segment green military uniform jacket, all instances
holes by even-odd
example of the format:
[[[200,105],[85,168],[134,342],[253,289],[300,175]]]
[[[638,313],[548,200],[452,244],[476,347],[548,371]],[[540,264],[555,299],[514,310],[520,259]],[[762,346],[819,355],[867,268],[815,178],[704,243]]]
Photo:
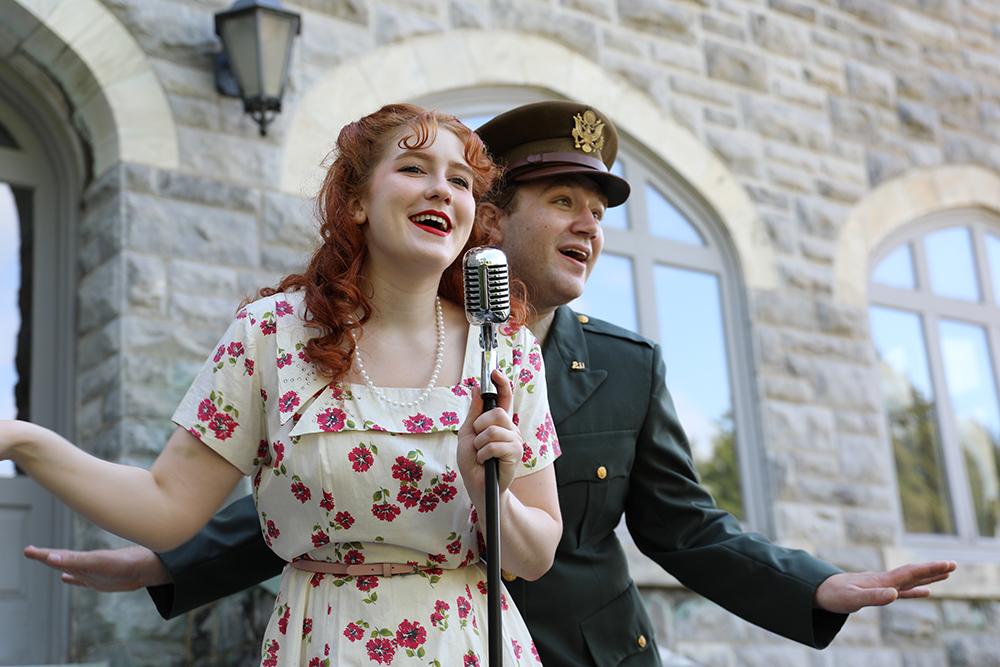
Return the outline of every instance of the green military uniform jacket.
[[[749,621],[810,647],[826,647],[847,618],[812,608],[817,585],[840,570],[801,551],[777,547],[759,535],[743,532],[734,517],[719,509],[697,479],[688,445],[665,384],[665,371],[659,346],[629,331],[592,319],[583,324],[568,306],[558,309],[543,348],[550,406],[563,454],[555,463],[564,530],[552,569],[536,582],[517,580],[504,583],[525,619],[546,667],[659,665],[652,625],[628,572],[625,554],[614,532],[623,514],[636,546],[686,586]],[[189,543],[161,557],[176,583],[149,590],[162,616],[170,617],[273,576],[285,565],[264,545],[253,505],[247,497],[231,506]]]

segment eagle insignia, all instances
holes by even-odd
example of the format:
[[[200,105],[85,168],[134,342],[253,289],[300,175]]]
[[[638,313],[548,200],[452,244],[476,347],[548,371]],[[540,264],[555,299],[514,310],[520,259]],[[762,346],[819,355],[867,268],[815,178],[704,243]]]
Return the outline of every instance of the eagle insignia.
[[[572,131],[572,135],[575,141],[575,148],[580,149],[586,153],[599,152],[604,146],[604,124],[593,110],[588,109],[584,112],[574,116],[575,127]]]

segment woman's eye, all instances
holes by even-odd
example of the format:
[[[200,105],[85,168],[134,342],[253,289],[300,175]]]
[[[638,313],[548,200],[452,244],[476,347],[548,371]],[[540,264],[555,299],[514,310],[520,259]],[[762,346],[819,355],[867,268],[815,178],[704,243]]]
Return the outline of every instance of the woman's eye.
[[[422,169],[418,166],[414,165],[409,165],[400,168],[399,172],[418,173],[422,173]]]
[[[449,180],[453,183],[464,189],[469,189],[469,183],[467,179],[463,177],[454,177]]]

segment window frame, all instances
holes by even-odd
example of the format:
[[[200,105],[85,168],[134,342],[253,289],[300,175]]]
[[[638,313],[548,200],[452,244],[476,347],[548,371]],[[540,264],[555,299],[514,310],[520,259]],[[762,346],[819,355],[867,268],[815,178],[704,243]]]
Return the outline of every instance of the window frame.
[[[893,500],[900,521],[903,544],[918,550],[929,558],[953,558],[966,553],[980,558],[985,550],[999,553],[1000,537],[979,536],[971,488],[957,431],[957,424],[946,381],[938,322],[944,319],[980,327],[985,330],[996,394],[1000,398],[1000,305],[993,291],[985,237],[988,232],[1000,238],[1000,215],[981,208],[965,207],[933,213],[918,219],[887,236],[872,255],[868,273],[868,307],[877,306],[915,314],[919,317],[935,402],[936,426],[941,442],[941,453],[956,532],[952,534],[910,533],[905,530],[898,474],[894,459],[892,465]],[[979,303],[935,295],[931,290],[924,240],[930,232],[961,226],[969,230],[980,296]],[[904,244],[909,245],[912,259],[915,289],[892,287],[874,282],[872,276],[882,260]],[[888,423],[884,402],[881,409],[883,424]],[[891,453],[892,445],[890,440],[887,445]],[[999,554],[991,559],[1000,561]]]

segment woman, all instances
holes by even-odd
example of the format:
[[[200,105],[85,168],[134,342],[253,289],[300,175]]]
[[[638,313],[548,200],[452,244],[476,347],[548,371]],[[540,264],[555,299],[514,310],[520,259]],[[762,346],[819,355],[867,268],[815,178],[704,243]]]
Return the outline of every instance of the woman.
[[[172,548],[193,535],[222,503],[241,475],[251,475],[265,541],[288,562],[263,643],[262,666],[388,664],[400,658],[417,658],[420,664],[477,665],[486,657],[486,597],[476,516],[484,511],[484,460],[498,458],[504,531],[501,547],[504,570],[531,580],[541,576],[551,564],[561,527],[552,465],[558,449],[548,412],[540,350],[526,328],[509,327],[501,338],[503,372],[494,373],[501,407],[485,414],[475,385],[479,348],[461,309],[461,252],[482,239],[474,223],[475,198],[488,190],[496,171],[479,139],[455,119],[407,105],[392,105],[343,128],[319,197],[322,243],[303,274],[289,276],[240,311],[174,414],[178,427],[149,471],[110,463],[89,456],[50,431],[24,422],[0,423],[0,458],[10,458],[80,513],[109,530],[158,551]],[[535,664],[538,657],[515,607],[504,605],[504,664]]]

